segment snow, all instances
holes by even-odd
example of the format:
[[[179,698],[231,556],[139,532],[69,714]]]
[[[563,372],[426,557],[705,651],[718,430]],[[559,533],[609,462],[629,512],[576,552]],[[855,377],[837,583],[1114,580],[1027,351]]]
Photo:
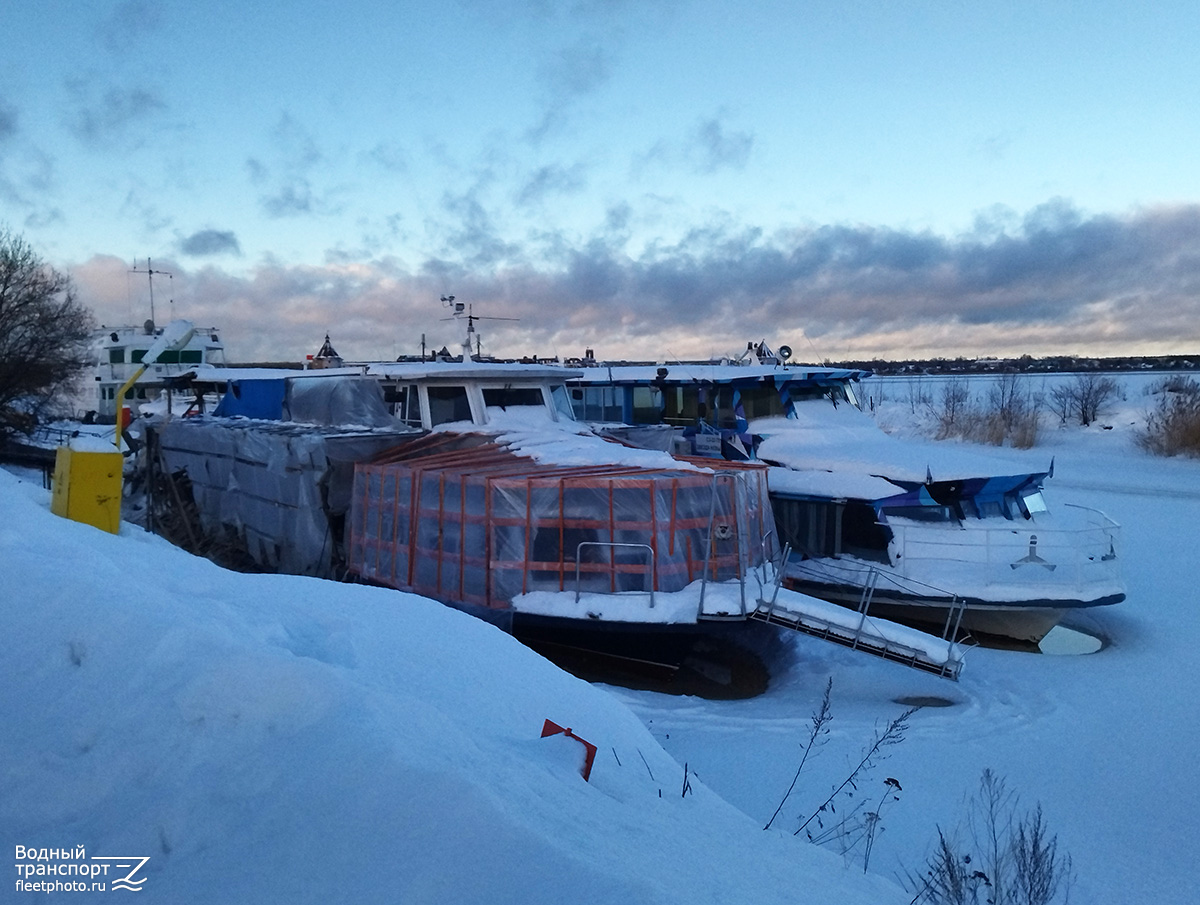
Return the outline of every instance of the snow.
[[[111,440],[107,440],[93,434],[85,434],[81,433],[77,436],[70,437],[65,444],[74,452],[104,453],[120,452]]]
[[[831,739],[810,761],[775,825],[788,833],[845,777],[878,727],[902,711],[901,699],[944,698],[953,706],[925,708],[914,715],[908,735],[864,786],[867,795],[889,775],[903,784],[901,800],[885,813],[869,869],[889,878],[921,864],[940,828],[953,833],[984,768],[992,768],[1029,807],[1040,802],[1051,830],[1074,861],[1077,878],[1070,900],[1104,905],[1195,902],[1193,871],[1200,799],[1194,758],[1200,747],[1200,677],[1192,668],[1200,638],[1196,569],[1200,532],[1200,461],[1150,457],[1133,440],[1153,375],[1117,375],[1126,392],[1098,426],[1045,429],[1036,447],[1026,451],[920,440],[924,417],[901,402],[898,380],[888,386],[889,403],[877,404],[877,419],[936,463],[947,453],[981,455],[1001,465],[996,474],[1042,470],[1055,455],[1055,476],[1046,482],[1052,508],[1068,502],[1102,509],[1123,525],[1123,574],[1128,596],[1124,603],[1068,616],[1071,625],[1104,639],[1102,650],[1085,656],[1052,656],[978,648],[970,651],[959,683],[951,683],[800,636],[784,637],[771,659],[772,681],[766,694],[747,701],[710,701],[613,688],[643,719],[668,751],[689,762],[710,788],[764,825],[790,783],[811,715],[819,706],[826,679],[833,677]],[[861,868],[861,851],[846,857]]]
[[[891,881],[846,870],[834,856],[788,837],[769,835],[694,778],[683,798],[684,770],[613,695],[560,671],[492,626],[421,598],[387,590],[288,576],[231,574],[125,524],[117,537],[49,515],[46,491],[0,471],[0,550],[7,588],[0,608],[5,692],[0,701],[0,825],[6,845],[40,849],[85,846],[87,856],[148,855],[142,898],[152,902],[591,902],[792,902],[799,888],[821,900],[868,904],[906,900]],[[600,748],[589,784],[581,780],[574,741],[538,738],[547,717]]]
[[[544,409],[529,407],[510,408],[506,411],[488,407],[488,425],[474,425],[469,422],[447,422],[434,428],[435,432],[471,432],[496,436],[497,441],[507,446],[515,453],[529,457],[540,463],[566,467],[605,465],[666,470],[708,472],[709,470],[674,458],[665,451],[635,448],[597,436],[588,426],[574,421],[551,421]]]
[[[1063,657],[974,648],[958,684],[764,625],[747,631],[773,671],[768,692],[750,700],[716,701],[589,685],[569,677],[489,625],[408,594],[301,578],[227,573],[126,525],[117,537],[50,516],[46,491],[0,472],[3,655],[0,706],[0,842],[41,848],[85,844],[89,855],[146,854],[147,901],[410,902],[910,902],[892,881],[899,871],[919,868],[940,828],[952,833],[984,768],[992,768],[1030,806],[1037,802],[1077,872],[1072,901],[1106,904],[1194,902],[1193,864],[1200,793],[1194,761],[1200,746],[1200,677],[1192,668],[1200,635],[1196,585],[1200,461],[1153,459],[1135,446],[1131,429],[1146,403],[1135,376],[1115,411],[1093,428],[1047,429],[1029,452],[911,439],[918,470],[963,455],[988,457],[1009,474],[1056,468],[1046,487],[1053,508],[1069,502],[1101,509],[1122,524],[1126,602],[1073,616],[1073,625],[1106,641],[1096,654]],[[841,858],[790,833],[849,771],[879,727],[916,698],[944,698],[950,705],[917,711],[904,742],[860,785],[865,796],[894,776],[904,791],[884,816],[866,877],[858,850]],[[787,789],[828,677],[833,679],[833,723],[769,833],[761,830]],[[600,747],[590,785],[576,774],[579,754],[569,738],[537,738],[547,717]],[[922,419],[893,390],[876,417],[898,435],[919,435]],[[679,797],[686,761],[694,793]]]

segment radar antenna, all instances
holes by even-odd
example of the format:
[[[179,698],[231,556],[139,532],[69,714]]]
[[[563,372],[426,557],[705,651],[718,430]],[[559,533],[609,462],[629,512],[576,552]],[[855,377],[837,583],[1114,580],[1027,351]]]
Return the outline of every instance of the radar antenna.
[[[170,272],[153,269],[150,258],[147,258],[147,268],[144,270],[139,270],[135,261],[130,273],[144,273],[148,276],[150,300],[150,318],[147,327],[147,333],[152,334],[156,328],[156,324],[154,304],[153,281],[153,275],[166,275],[172,281],[174,275]],[[173,297],[170,302],[173,306]]]

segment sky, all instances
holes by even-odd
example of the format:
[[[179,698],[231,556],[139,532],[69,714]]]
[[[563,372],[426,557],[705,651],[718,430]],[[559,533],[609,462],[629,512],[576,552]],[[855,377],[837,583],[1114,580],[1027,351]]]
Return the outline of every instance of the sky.
[[[50,265],[72,276],[79,296],[104,324],[141,323],[150,313],[147,267],[169,273],[154,282],[157,321],[181,316],[221,330],[231,360],[297,359],[317,350],[326,331],[345,358],[390,358],[462,339],[439,299],[451,295],[485,318],[477,325],[484,353],[668,359],[737,353],[750,340],[790,344],[804,360],[907,355],[1192,354],[1200,347],[1200,54],[1200,5],[1185,3],[820,0],[740,4],[670,0],[511,0],[223,2],[217,0],[9,0],[0,65],[0,226],[25,238]]]

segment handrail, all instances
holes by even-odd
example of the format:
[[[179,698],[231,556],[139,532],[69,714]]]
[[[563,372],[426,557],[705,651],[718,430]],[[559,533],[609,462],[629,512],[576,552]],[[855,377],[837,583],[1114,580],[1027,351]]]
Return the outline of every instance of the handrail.
[[[575,555],[575,602],[578,603],[581,597],[580,582],[581,569],[580,550],[586,546],[596,546],[613,548],[618,547],[639,548],[647,550],[649,554],[648,564],[649,594],[650,598],[649,607],[653,608],[655,604],[654,577],[654,570],[655,554],[653,549],[649,544],[591,541],[583,541],[577,545]]]

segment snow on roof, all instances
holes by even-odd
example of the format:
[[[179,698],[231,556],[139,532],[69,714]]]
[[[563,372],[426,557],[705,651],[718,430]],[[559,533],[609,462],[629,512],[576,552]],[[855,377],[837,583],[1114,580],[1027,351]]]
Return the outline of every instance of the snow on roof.
[[[765,437],[757,451],[759,459],[804,472],[823,472],[847,476],[847,481],[874,476],[922,483],[929,474],[937,481],[1010,473],[1011,466],[972,449],[954,445],[901,441],[884,433],[870,416],[850,405],[834,406],[823,399],[796,404],[796,417],[756,419],[750,422],[750,431]],[[887,484],[886,496],[898,492],[897,486]],[[875,484],[864,479],[861,485],[867,491]]]
[[[218,383],[246,380],[279,380],[301,378],[317,379],[321,378],[353,376],[363,376],[365,370],[361,367],[349,367],[307,370],[282,368],[234,368],[198,366],[171,378],[175,381],[190,379],[195,382]]]
[[[812,367],[793,367],[762,365],[713,365],[667,364],[644,366],[601,366],[585,368],[574,382],[581,384],[649,384],[658,379],[660,370],[666,369],[665,380],[669,383],[703,382],[724,383],[762,381],[766,379],[798,381],[821,379],[840,380],[858,379],[870,375],[868,371]]]
[[[451,422],[434,427],[434,432],[478,433],[492,436],[515,452],[529,457],[542,464],[563,466],[616,465],[637,468],[710,471],[674,457],[664,451],[635,448],[597,435],[584,425],[573,421],[550,421],[541,409],[527,409],[523,407],[500,411],[494,408],[488,408],[489,425],[475,425],[469,422]]]
[[[365,367],[367,375],[395,379],[426,380],[430,379],[513,380],[525,379],[539,382],[551,379],[564,380],[578,376],[582,372],[578,369],[555,365],[485,362],[472,362],[385,362],[367,363]]]

